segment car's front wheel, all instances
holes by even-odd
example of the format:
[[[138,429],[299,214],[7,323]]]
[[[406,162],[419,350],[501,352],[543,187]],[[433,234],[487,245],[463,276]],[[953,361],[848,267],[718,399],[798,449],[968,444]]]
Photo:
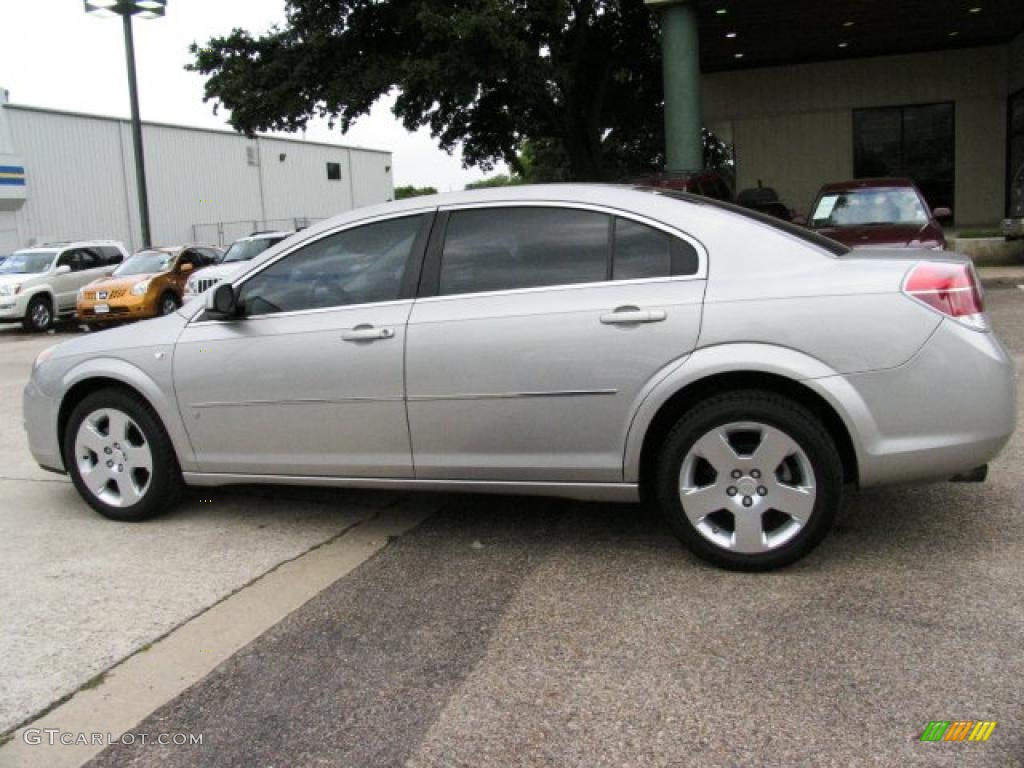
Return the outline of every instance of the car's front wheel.
[[[96,510],[106,517],[121,521],[137,521],[149,518],[172,506],[180,495],[183,482],[172,444],[157,416],[140,396],[122,389],[104,389],[88,395],[72,411],[64,435],[65,464],[80,495]]]
[[[23,326],[27,331],[36,332],[42,332],[47,330],[53,325],[53,307],[48,297],[44,296],[36,296],[28,304],[26,315],[23,321]]]
[[[788,565],[809,553],[830,529],[841,500],[843,478],[841,461],[832,438],[814,414],[795,401],[770,392],[738,391],[716,396],[688,411],[673,429],[664,443],[657,472],[657,491],[660,508],[681,540],[698,556],[717,565],[736,570],[768,570]]]
[[[177,297],[174,293],[168,292],[161,297],[159,307],[159,312],[161,316],[172,314],[179,308],[180,303]]]

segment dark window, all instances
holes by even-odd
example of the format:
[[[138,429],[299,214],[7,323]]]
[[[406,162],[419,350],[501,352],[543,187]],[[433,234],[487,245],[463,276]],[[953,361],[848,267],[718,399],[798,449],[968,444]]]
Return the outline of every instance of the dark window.
[[[912,179],[921,190],[930,208],[947,207],[954,211],[954,174],[955,112],[952,102],[913,106],[861,109],[853,111],[854,148],[854,173],[856,178],[891,177],[906,177]]]
[[[102,257],[104,266],[105,265],[111,266],[119,264],[123,261],[123,254],[118,248],[111,246],[102,246],[97,249],[100,253]]]
[[[98,268],[103,264],[98,254],[90,249],[79,248],[68,251],[62,254],[58,262],[58,266],[65,265],[70,266],[72,272],[75,272]]]
[[[613,265],[613,280],[643,279],[696,274],[699,264],[699,258],[695,248],[687,242],[647,225],[617,217],[615,227]]]
[[[1008,187],[1007,191],[1008,215],[1015,218],[1024,217],[1024,88],[1011,96],[1009,101],[1008,124],[1008,148],[1007,153],[1008,165]]]
[[[240,299],[247,315],[254,315],[332,307],[399,299],[402,279],[421,221],[422,216],[410,216],[366,225],[328,236],[296,251],[257,274],[242,285]]]
[[[449,220],[441,263],[440,294],[445,295],[605,281],[608,268],[609,217],[601,213],[553,207],[500,207],[452,212]]]
[[[334,162],[329,162],[326,164],[327,172],[327,180],[341,180],[341,167],[340,163]]]

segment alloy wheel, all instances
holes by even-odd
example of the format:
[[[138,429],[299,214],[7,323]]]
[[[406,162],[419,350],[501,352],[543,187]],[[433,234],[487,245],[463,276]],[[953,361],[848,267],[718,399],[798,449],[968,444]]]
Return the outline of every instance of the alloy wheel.
[[[685,515],[700,535],[719,548],[743,554],[755,554],[773,551],[791,541],[807,524],[814,511],[817,489],[813,467],[804,449],[787,433],[775,427],[757,422],[733,422],[711,429],[694,443],[683,460],[679,477],[679,494]]]
[[[111,506],[120,508],[132,506],[142,500],[149,489],[153,475],[153,454],[146,436],[135,421],[122,411],[112,408],[104,408],[90,412],[80,425],[75,438],[75,458],[81,478],[87,489],[98,499]]]

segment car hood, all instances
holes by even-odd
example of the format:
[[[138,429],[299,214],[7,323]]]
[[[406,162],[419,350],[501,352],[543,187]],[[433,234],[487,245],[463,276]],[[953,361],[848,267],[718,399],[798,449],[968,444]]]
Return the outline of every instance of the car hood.
[[[247,267],[252,265],[253,261],[249,261],[233,262],[206,267],[194,273],[198,279],[225,279],[233,276],[239,273]]]
[[[922,225],[890,224],[850,227],[823,228],[816,231],[823,235],[853,248],[870,247],[888,247],[892,248],[919,247],[926,247],[944,242],[942,230],[933,223],[929,222]]]
[[[41,273],[29,273],[25,274],[0,274],[0,285],[4,285],[18,283],[23,283],[29,280],[38,278],[42,276]]]
[[[166,273],[159,272],[155,273],[147,273],[120,277],[102,278],[89,283],[87,287],[91,290],[106,290],[110,291],[118,289],[129,289],[137,284],[161,275]]]

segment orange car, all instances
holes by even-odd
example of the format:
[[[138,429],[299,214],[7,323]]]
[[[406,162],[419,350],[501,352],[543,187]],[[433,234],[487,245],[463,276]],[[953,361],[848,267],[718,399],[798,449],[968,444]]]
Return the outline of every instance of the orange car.
[[[136,253],[124,261],[109,277],[94,281],[80,289],[77,300],[77,316],[79,320],[92,323],[148,318],[172,313],[181,305],[186,279],[194,271],[216,263],[220,254],[219,250],[211,246],[175,246],[150,248]]]

